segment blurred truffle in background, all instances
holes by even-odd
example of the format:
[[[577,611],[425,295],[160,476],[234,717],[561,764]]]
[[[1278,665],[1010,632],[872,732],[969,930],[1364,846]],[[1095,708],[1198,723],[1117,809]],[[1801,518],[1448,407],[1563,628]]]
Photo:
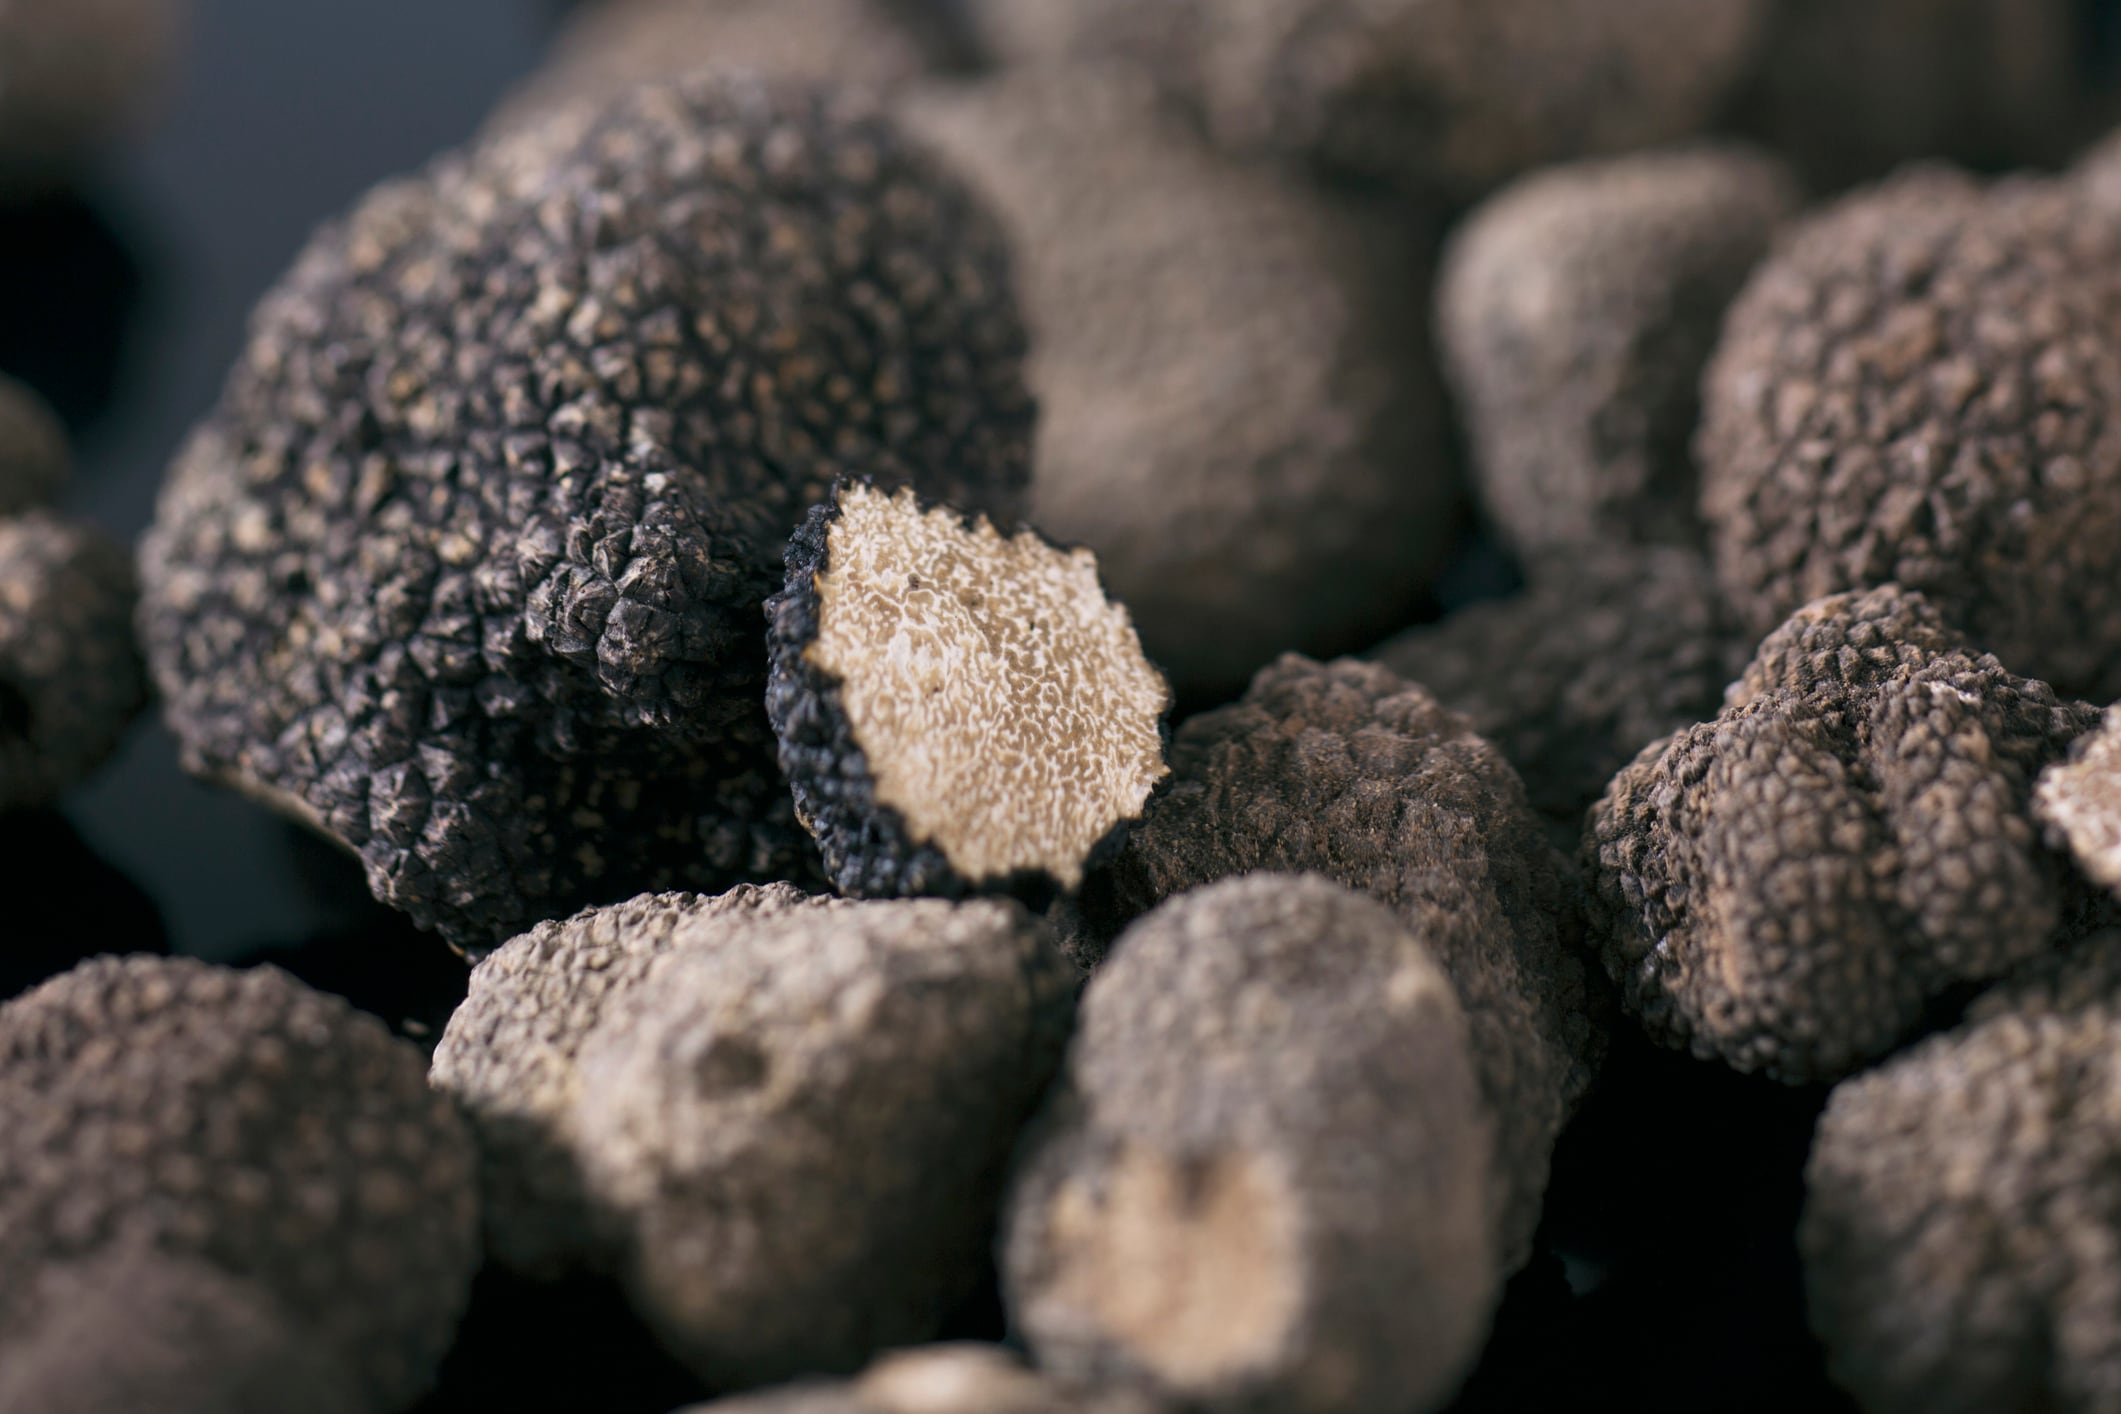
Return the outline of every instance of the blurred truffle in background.
[[[62,182],[145,118],[170,81],[185,26],[187,0],[10,0],[0,7],[0,198]]]

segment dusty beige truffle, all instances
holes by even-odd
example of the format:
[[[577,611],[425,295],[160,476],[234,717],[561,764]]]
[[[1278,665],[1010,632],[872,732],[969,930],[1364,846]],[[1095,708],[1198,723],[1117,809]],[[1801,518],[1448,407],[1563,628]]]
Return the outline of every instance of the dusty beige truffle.
[[[1479,494],[1493,521],[1520,553],[1529,557],[1608,540],[1692,543],[1701,539],[1690,445],[1698,416],[1700,374],[1715,346],[1725,309],[1798,201],[1796,185],[1780,162],[1750,148],[1716,145],[1585,162],[1532,175],[1491,198],[1458,228],[1446,253],[1438,291],[1438,336],[1474,449]]]
[[[12,516],[53,502],[67,478],[71,459],[66,436],[54,412],[34,390],[0,373],[0,516]]]
[[[1085,1388],[1027,1368],[1001,1347],[972,1344],[951,1344],[909,1349],[884,1356],[854,1380],[813,1380],[766,1392],[701,1404],[679,1414],[1161,1414],[1163,1406],[1146,1394],[1121,1388]]]
[[[175,60],[187,8],[186,0],[10,0],[0,7],[0,189],[39,186],[66,175],[133,125],[154,101]]]
[[[1132,613],[1146,648],[1182,696],[1224,701],[1280,651],[1348,652],[1400,623],[1451,547],[1461,500],[1426,338],[1426,261],[1406,221],[1264,169],[1231,164],[1158,104],[1146,85],[1108,68],[1014,73],[973,86],[920,88],[898,103],[900,119],[988,199],[1010,232],[1033,345],[1026,376],[1040,405],[1030,517],[1046,533],[1095,549],[1107,582]]]
[[[2086,877],[2103,887],[2121,894],[2121,710],[2109,709],[2100,728],[2074,742],[2068,761],[2050,766],[2041,776],[2034,795],[2034,813],[2057,848],[2067,848]]]
[[[1059,548],[1029,529],[1008,533],[917,497],[850,481],[814,511],[788,546],[788,588],[768,602],[770,673],[766,702],[799,816],[819,842],[829,875],[844,894],[886,896],[1006,890],[1034,898],[1078,886],[1091,859],[1109,848],[1166,774],[1162,724],[1170,690],[1143,653],[1126,608],[1107,597],[1093,553]]]
[[[1434,1407],[1450,1395],[1478,1352],[1501,1281],[1490,1209],[1496,1130],[1475,1074],[1470,1034],[1452,982],[1430,950],[1391,908],[1318,877],[1263,874],[1217,883],[1168,902],[1129,929],[1089,985],[1061,1083],[1020,1159],[1004,1214],[1004,1295],[1041,1367],[1088,1381],[1143,1381],[1188,1409],[1399,1412]]]

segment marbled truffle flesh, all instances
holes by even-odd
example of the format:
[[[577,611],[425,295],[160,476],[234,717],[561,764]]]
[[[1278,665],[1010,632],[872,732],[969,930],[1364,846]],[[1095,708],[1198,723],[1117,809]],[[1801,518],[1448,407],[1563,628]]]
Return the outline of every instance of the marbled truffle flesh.
[[[130,127],[155,100],[175,57],[187,3],[183,0],[10,0],[0,7],[0,190],[39,187],[68,175]]]
[[[881,1358],[856,1378],[845,1380],[810,1380],[753,1395],[735,1397],[693,1407],[679,1414],[1162,1414],[1163,1406],[1146,1394],[1122,1388],[1083,1387],[1025,1367],[1003,1348],[973,1344],[948,1344],[902,1350]]]
[[[52,503],[68,477],[71,459],[66,436],[54,412],[34,390],[0,373],[0,516],[11,516]]]
[[[476,1172],[471,1140],[450,1102],[428,1088],[422,1056],[375,1021],[269,967],[239,973],[190,959],[135,958],[94,960],[0,1007],[0,1351],[38,1338],[37,1277],[45,1272],[143,1246],[168,1259],[199,1263],[251,1288],[349,1372],[367,1405],[400,1408],[422,1392],[452,1338],[478,1260]]]
[[[1280,651],[1332,654],[1356,649],[1402,621],[1451,548],[1461,498],[1426,338],[1426,260],[1406,221],[1267,170],[1230,163],[1160,104],[1147,85],[1110,68],[1011,73],[975,86],[917,88],[896,111],[994,205],[1011,234],[1033,347],[1027,375],[1041,406],[1030,516],[1048,534],[1095,549],[1111,590],[1130,607],[1147,649],[1183,698],[1224,702]]]
[[[1170,691],[1143,651],[1126,609],[1106,596],[1092,552],[1061,549],[1028,529],[1005,535],[990,522],[859,482],[848,482],[815,511],[788,547],[788,588],[768,603],[771,670],[766,703],[799,816],[818,839],[829,876],[845,894],[873,897],[1010,890],[1036,903],[1080,884],[1087,866],[1139,814],[1164,776],[1163,722]]]
[[[1833,1079],[1890,1050],[1920,1025],[1927,1007],[1956,986],[1991,979],[2048,949],[2068,902],[2062,861],[2043,849],[2028,811],[2034,778],[2098,720],[2096,708],[2065,700],[1971,648],[1923,597],[1892,586],[1811,604],[1766,640],[1717,717],[1648,747],[1617,778],[1594,810],[1584,844],[1592,935],[1628,1009],[1656,1042],[1794,1083]]]
[[[2109,709],[2099,728],[2074,742],[2068,761],[2050,766],[2039,779],[2034,798],[2034,815],[2045,826],[2051,844],[2069,851],[2086,877],[2104,888],[2121,895],[2121,710]]]
[[[643,89],[607,108],[579,107],[382,187],[319,236],[261,308],[218,408],[177,460],[143,551],[145,640],[189,769],[269,799],[358,851],[376,895],[469,951],[488,949],[536,919],[643,891],[800,876],[816,866],[777,773],[764,711],[760,603],[778,584],[785,539],[844,470],[920,488],[970,509],[1015,510],[1027,482],[1031,412],[1002,236],[983,210],[860,101],[730,76]]]
[[[1474,450],[1479,496],[1499,530],[1528,559],[1607,540],[1693,543],[1700,540],[1691,444],[1698,416],[1700,374],[1717,342],[1725,309],[1799,200],[1788,170],[1766,154],[1738,146],[1704,146],[1590,161],[1531,175],[1488,200],[1456,231],[1447,250],[1438,293],[1438,337]]]
[[[1808,1196],[1799,1232],[1810,1319],[1827,1351],[1829,1372],[1873,1414],[1986,1414],[2001,1410],[2088,1414],[2121,1404],[2121,1086],[2121,934],[2107,933],[1980,998],[1964,1025],[1836,1088],[1820,1121],[1807,1172]]]

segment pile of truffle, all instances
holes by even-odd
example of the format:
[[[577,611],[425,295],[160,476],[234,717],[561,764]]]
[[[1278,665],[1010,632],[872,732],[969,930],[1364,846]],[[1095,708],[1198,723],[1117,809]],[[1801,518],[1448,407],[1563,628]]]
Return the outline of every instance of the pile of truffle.
[[[1869,1410],[2100,1410],[2121,1405],[2121,872],[2121,570],[2121,147],[2039,176],[2088,126],[2063,0],[966,0],[607,0],[486,131],[325,225],[260,307],[220,401],[177,454],[141,556],[141,646],[188,768],[301,820],[358,856],[373,892],[477,964],[432,1057],[281,973],[148,958],[94,960],[0,1008],[0,1411],[403,1409],[433,1380],[480,1268],[607,1283],[721,1409],[876,1414],[1443,1409],[1482,1355],[1504,1283],[1532,1257],[1554,1149],[1620,1027],[1714,1065],[1832,1089],[1805,1179],[1808,1312],[1834,1378]],[[0,391],[0,804],[47,798],[105,752],[142,694],[110,550],[39,511],[56,444],[29,404]],[[1437,618],[1466,571],[1471,509],[1523,587]],[[999,1290],[1007,1345],[929,1344],[983,1287]],[[2026,165],[1994,181],[1906,158]]]

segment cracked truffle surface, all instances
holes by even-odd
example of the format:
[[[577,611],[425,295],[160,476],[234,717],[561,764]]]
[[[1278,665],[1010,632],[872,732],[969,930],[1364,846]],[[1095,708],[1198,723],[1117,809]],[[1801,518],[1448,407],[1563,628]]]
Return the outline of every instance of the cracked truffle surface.
[[[1019,1161],[1004,1214],[1004,1294],[1041,1366],[1094,1383],[1144,1382],[1187,1408],[1368,1411],[1432,1408],[1450,1394],[1478,1352],[1501,1281],[1489,1211],[1495,1132],[1470,1059],[1470,1035],[1450,977],[1402,919],[1383,904],[1318,877],[1265,874],[1220,882],[1171,900],[1133,925],[1089,985],[1061,1083]]]
[[[68,477],[71,458],[66,436],[54,412],[34,390],[0,373],[0,516],[12,516],[53,502]]]
[[[1996,1410],[2090,1411],[2113,1408],[2121,1390],[2121,1121],[2113,1098],[2121,1089],[2121,934],[2108,933],[1980,998],[1964,1025],[1835,1088],[1818,1127],[1807,1172],[1808,1195],[1800,1230],[1810,1316],[1834,1378],[1877,1414],[1968,1414]]]
[[[1822,595],[1894,582],[1925,594],[1982,649],[2067,691],[2121,697],[2121,347],[2109,335],[2121,312],[2121,225],[2099,215],[2071,183],[2022,179],[1986,189],[1951,171],[1924,168],[1858,194],[1793,227],[1733,307],[1706,379],[1699,455],[1717,568],[1734,604],[1758,633]]]
[[[0,520],[0,810],[47,803],[106,759],[147,699],[147,683],[133,631],[136,590],[132,561],[125,549],[94,529],[39,511]]]
[[[1799,200],[1795,184],[1781,163],[1749,148],[1722,146],[1648,153],[1578,164],[1533,175],[1492,198],[1462,224],[1447,251],[1438,294],[1438,335],[1474,448],[1481,501],[1510,542],[1527,557],[1603,540],[1692,543],[1700,539],[1691,444],[1698,416],[1700,374],[1717,342],[1724,311]]]
[[[1795,1083],[1834,1078],[1888,1051],[1919,1025],[1926,1007],[1955,985],[1990,979],[2048,949],[2066,903],[2061,863],[2043,849],[2028,811],[2034,778],[2097,720],[2097,713],[1976,653],[1924,597],[1891,586],[1811,604],[1765,640],[1719,716],[1649,747],[1617,777],[1594,810],[1585,839],[1592,935],[1627,1007],[1659,1043]]]
[[[881,1357],[857,1378],[843,1381],[807,1381],[776,1390],[701,1404],[679,1414],[1160,1414],[1162,1406],[1145,1393],[1118,1388],[1079,1387],[1043,1371],[1033,1372],[1002,1347],[963,1343],[910,1348]]]
[[[2121,895],[2121,710],[2109,709],[2099,728],[2075,741],[2068,760],[2051,766],[2041,775],[2035,792],[2034,814],[2045,826],[2051,842],[2070,851],[2086,878]]]
[[[0,8],[0,189],[39,186],[70,171],[130,126],[155,96],[174,58],[186,5],[180,0],[11,0]]]
[[[897,106],[911,133],[931,143],[990,200],[1009,230],[1033,341],[1027,376],[1041,405],[1030,516],[1044,532],[1094,549],[1112,592],[1129,606],[1147,650],[1184,696],[1225,701],[1278,652],[1334,653],[1358,648],[1401,622],[1450,549],[1461,498],[1426,340],[1425,261],[1404,221],[1267,170],[1232,164],[1159,104],[1148,85],[1109,68],[1016,72],[975,86],[916,89]]]
[[[607,108],[569,107],[537,125],[376,189],[349,218],[325,228],[262,307],[217,411],[178,458],[143,550],[146,643],[189,769],[272,800],[356,849],[377,895],[466,950],[486,950],[537,918],[645,891],[804,875],[816,866],[773,763],[758,617],[791,530],[846,469],[981,509],[1014,510],[1026,482],[1031,409],[1001,236],[983,210],[859,101],[738,79],[705,77],[640,91]]]
[[[1024,60],[1100,55],[1137,59],[1198,110],[1210,134],[1232,149],[1300,154],[1336,173],[1393,179],[1421,193],[1477,191],[1529,167],[1576,155],[1633,148],[1681,137],[1707,126],[1750,59],[1765,6],[1761,0],[1259,0],[1237,5],[1221,0],[972,0],[968,11],[987,45],[1005,58]]]
[[[1522,1265],[1537,1219],[1554,1138],[1588,1086],[1603,1047],[1573,943],[1580,928],[1565,862],[1550,846],[1516,776],[1499,751],[1424,691],[1380,666],[1347,660],[1324,665],[1289,654],[1260,673],[1242,702],[1188,720],[1170,753],[1173,777],[1108,870],[1092,876],[1081,905],[1090,929],[1107,937],[1167,897],[1228,876],[1264,870],[1318,873],[1394,907],[1450,974],[1468,1018],[1483,1093],[1499,1120],[1496,1204],[1505,1269]]]
[[[1722,604],[1712,573],[1701,555],[1680,548],[1597,546],[1539,565],[1527,589],[1510,599],[1466,607],[1438,624],[1405,632],[1372,651],[1372,658],[1411,682],[1419,683],[1501,749],[1516,770],[1558,844],[1572,852],[1581,838],[1586,811],[1643,746],[1716,714],[1726,688],[1744,669],[1753,645]]]
[[[421,1055],[378,1023],[268,967],[242,973],[186,959],[108,958],[91,961],[0,1008],[0,1272],[0,1349],[23,1337],[39,1320],[29,1279],[52,1266],[90,1261],[122,1244],[141,1244],[170,1259],[199,1262],[253,1285],[351,1371],[368,1403],[396,1409],[423,1391],[452,1335],[478,1261],[476,1183],[471,1141],[449,1101],[428,1088]]]
[[[829,875],[843,892],[867,897],[1017,888],[1033,894],[1077,887],[1090,858],[1132,819],[1165,774],[1162,721],[1170,691],[1143,651],[1125,607],[1107,598],[1091,551],[1061,549],[1029,529],[1006,535],[986,519],[924,504],[915,494],[848,482],[814,512],[788,548],[788,589],[768,604],[772,668],[767,705],[800,817],[818,839]]]

